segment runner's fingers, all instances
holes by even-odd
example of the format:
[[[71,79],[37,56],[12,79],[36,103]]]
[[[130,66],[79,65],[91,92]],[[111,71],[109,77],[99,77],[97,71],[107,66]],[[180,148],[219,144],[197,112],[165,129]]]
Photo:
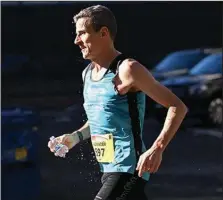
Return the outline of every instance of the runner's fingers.
[[[53,152],[54,152],[54,148],[50,148],[50,151]]]
[[[58,136],[60,137],[55,138],[56,143],[62,143],[62,141],[64,137],[62,136]]]
[[[48,142],[48,147],[49,147],[51,152],[54,152],[55,144],[51,141]]]
[[[141,163],[140,163],[138,175],[139,175],[140,178],[145,171],[146,170],[145,166],[146,168],[145,163],[145,159],[143,159]]]
[[[58,157],[59,156],[59,152],[57,151],[53,154]]]
[[[52,148],[53,144],[53,142],[51,141],[48,142],[48,147],[51,148]]]
[[[136,170],[139,170],[140,164],[141,166],[142,158],[140,155],[139,161],[138,161]]]

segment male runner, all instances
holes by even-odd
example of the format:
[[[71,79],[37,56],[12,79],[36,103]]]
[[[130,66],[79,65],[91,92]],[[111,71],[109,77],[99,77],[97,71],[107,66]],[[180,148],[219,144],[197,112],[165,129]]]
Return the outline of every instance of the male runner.
[[[76,24],[76,33],[75,44],[79,46],[84,59],[92,61],[83,72],[84,92],[84,106],[88,120],[84,126],[70,134],[65,134],[56,138],[57,142],[67,145],[69,150],[83,140],[90,138],[94,149],[97,160],[103,173],[102,180],[102,186],[94,200],[142,200],[146,199],[144,188],[149,178],[149,174],[157,171],[160,165],[163,153],[166,147],[175,134],[187,113],[187,109],[183,102],[165,87],[156,81],[145,67],[137,61],[126,56],[115,49],[114,42],[117,30],[115,17],[109,9],[100,5],[85,8],[73,18]],[[147,151],[142,140],[142,129],[144,121],[145,103],[145,94],[149,96],[157,102],[168,108],[167,116],[163,128],[151,147]],[[58,155],[55,151],[55,145],[50,141],[48,145],[51,151]]]

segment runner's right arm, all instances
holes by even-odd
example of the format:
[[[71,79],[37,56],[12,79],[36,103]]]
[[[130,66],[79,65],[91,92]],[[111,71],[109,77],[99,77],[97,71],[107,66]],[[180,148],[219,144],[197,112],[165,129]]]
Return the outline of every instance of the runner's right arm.
[[[49,149],[50,147],[51,152],[53,152],[55,151],[55,147],[56,143],[64,144],[65,145],[70,149],[71,149],[75,146],[82,141],[87,139],[90,138],[90,130],[88,122],[86,122],[81,128],[77,130],[72,133],[64,134],[60,136],[55,138],[56,142],[55,144],[53,141],[49,141],[48,144]]]
[[[75,141],[79,141],[77,143],[81,142],[82,141],[90,138],[90,128],[88,122],[88,120],[81,128],[76,131],[75,131],[72,133],[70,134],[74,137]]]
[[[74,141],[78,141],[76,142],[78,143],[82,141],[90,138],[90,128],[88,122],[88,120],[81,128],[76,131],[75,131],[72,133],[70,134],[74,137]],[[82,74],[83,86],[84,88],[85,76],[86,74],[89,67],[90,67],[90,63],[83,71]]]
[[[88,120],[81,128],[77,130],[70,134],[73,138],[73,139],[77,145],[79,143],[82,141],[90,138],[90,128],[88,122]],[[88,68],[91,66],[89,65],[83,70],[82,74],[83,86],[84,88],[85,76],[86,75]]]
[[[90,128],[88,122],[88,120],[81,128],[77,130],[72,133],[66,134],[64,134],[58,137],[56,137],[54,141],[57,141],[55,142],[54,142],[50,140],[48,143],[48,147],[49,147],[51,152],[54,152],[55,150],[55,145],[58,143],[64,144],[65,145],[70,149],[74,147],[76,145],[82,141],[87,139],[90,138]],[[87,70],[87,66],[84,71],[82,73],[83,82],[84,82],[86,70]]]
[[[82,141],[90,138],[90,128],[88,122],[88,120],[81,128],[77,130],[70,134],[71,137],[72,135],[73,140],[75,144],[75,145],[81,142]],[[83,86],[84,88],[85,76],[86,75],[88,68],[91,66],[89,65],[83,70],[82,74]]]

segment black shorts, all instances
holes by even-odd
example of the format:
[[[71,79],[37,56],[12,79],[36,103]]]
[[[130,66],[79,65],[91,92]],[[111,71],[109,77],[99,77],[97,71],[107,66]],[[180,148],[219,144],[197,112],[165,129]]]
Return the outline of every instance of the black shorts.
[[[147,200],[147,198],[145,194],[145,188],[147,181],[138,176],[138,172],[133,175],[128,173],[119,172],[115,172],[113,173],[104,173],[101,179],[102,185],[102,186],[100,190],[96,196],[94,200]]]

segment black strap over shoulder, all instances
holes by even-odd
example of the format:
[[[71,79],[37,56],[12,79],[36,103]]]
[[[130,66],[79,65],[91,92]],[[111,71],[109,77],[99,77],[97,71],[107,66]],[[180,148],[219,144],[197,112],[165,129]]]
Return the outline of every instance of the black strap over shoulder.
[[[111,63],[107,70],[106,70],[105,74],[107,74],[110,69],[113,73],[117,73],[115,72],[119,69],[118,68],[122,62],[123,61],[128,57],[122,54],[119,54]],[[88,72],[92,66],[92,63],[88,64],[88,65],[85,70],[85,73],[83,79],[83,89],[85,85],[86,76]]]
[[[123,54],[119,54],[111,63],[108,69],[109,70],[110,70],[114,73],[116,73],[119,67],[124,60],[128,58],[127,56]]]

